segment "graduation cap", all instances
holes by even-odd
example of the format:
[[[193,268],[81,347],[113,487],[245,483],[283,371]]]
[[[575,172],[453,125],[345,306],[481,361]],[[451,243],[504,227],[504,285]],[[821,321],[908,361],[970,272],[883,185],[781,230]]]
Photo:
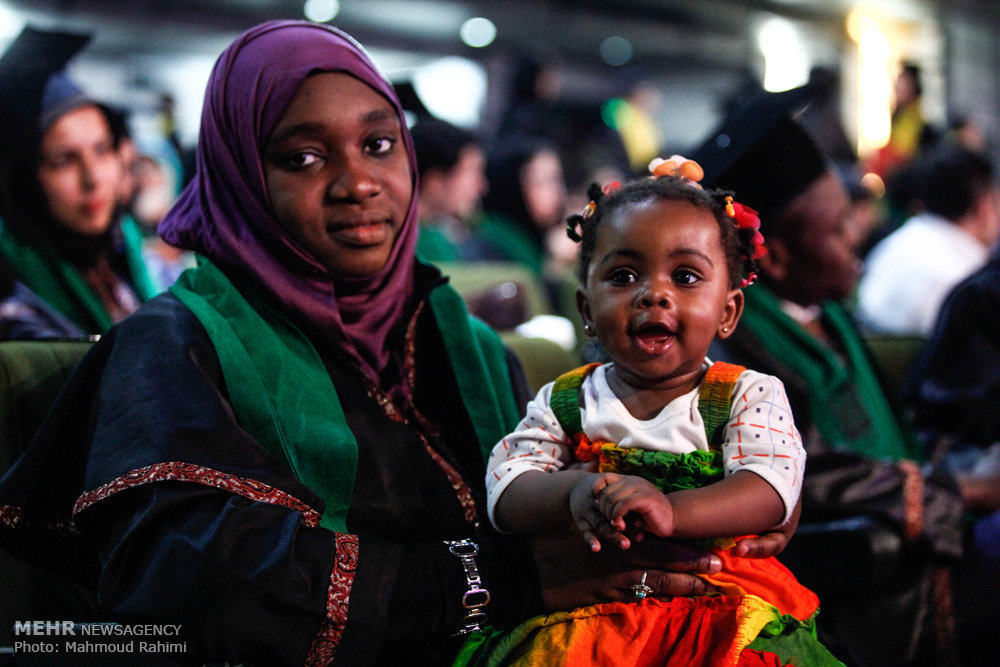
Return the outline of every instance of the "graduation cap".
[[[16,145],[23,145],[36,139],[43,128],[68,110],[89,102],[89,98],[62,72],[69,60],[91,40],[90,35],[44,30],[29,26],[24,28],[0,59],[0,97],[4,102],[0,109],[0,147],[5,151]]]
[[[701,182],[705,187],[732,189],[737,200],[757,210],[763,222],[772,218],[829,169],[828,161],[806,129],[795,119],[812,101],[817,91],[808,85],[780,93],[755,92],[737,101],[726,119],[691,156],[706,172]]]
[[[413,113],[418,119],[431,115],[418,94],[414,85],[411,81],[402,81],[394,84],[394,88],[401,105],[404,110]]]

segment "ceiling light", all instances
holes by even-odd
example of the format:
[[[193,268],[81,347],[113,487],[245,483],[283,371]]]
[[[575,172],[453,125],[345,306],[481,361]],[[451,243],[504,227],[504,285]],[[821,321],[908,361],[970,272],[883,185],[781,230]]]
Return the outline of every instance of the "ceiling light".
[[[634,52],[631,43],[626,39],[620,36],[611,36],[602,41],[599,48],[601,58],[608,64],[614,66],[622,66],[629,62],[632,58]]]
[[[340,4],[339,0],[306,0],[303,11],[306,18],[312,21],[321,23],[329,21],[336,17],[340,9]]]
[[[459,33],[462,40],[467,46],[478,48],[484,47],[492,43],[496,37],[497,31],[496,26],[489,19],[481,17],[476,17],[469,19],[462,24]]]

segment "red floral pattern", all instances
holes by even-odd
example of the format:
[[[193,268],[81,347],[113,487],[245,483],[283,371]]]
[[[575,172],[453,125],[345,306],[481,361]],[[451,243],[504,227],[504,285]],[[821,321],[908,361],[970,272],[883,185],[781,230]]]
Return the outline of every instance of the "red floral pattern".
[[[55,533],[65,535],[80,535],[72,521],[67,520],[52,516],[32,515],[27,514],[23,508],[9,505],[0,505],[0,526],[11,529],[29,529]]]
[[[289,508],[301,512],[307,526],[314,527],[319,525],[320,513],[290,494],[262,482],[248,478],[239,477],[194,464],[182,462],[165,462],[134,470],[99,487],[83,494],[76,500],[73,510],[74,516],[88,507],[121,491],[145,484],[164,481],[181,481],[198,483],[213,487],[260,502],[264,502]]]
[[[357,536],[348,534],[336,533],[336,555],[327,596],[327,617],[321,625],[307,656],[305,663],[306,667],[317,667],[331,663],[347,622],[350,593],[358,562],[359,546]]]

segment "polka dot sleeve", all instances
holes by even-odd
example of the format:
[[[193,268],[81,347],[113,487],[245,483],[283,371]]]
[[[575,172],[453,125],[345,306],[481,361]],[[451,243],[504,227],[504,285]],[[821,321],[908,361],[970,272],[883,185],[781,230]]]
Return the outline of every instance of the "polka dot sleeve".
[[[561,470],[572,461],[571,442],[565,435],[549,405],[552,387],[551,382],[541,389],[535,399],[528,403],[525,416],[515,431],[508,435],[495,445],[487,464],[486,484],[487,488],[488,515],[495,527],[494,510],[497,500],[511,482],[526,471],[535,470],[550,472]]]
[[[734,390],[730,420],[726,428],[723,450],[725,471],[727,476],[741,470],[749,470],[762,477],[772,485],[781,497],[785,507],[784,521],[787,521],[800,496],[806,456],[801,437],[795,425],[783,385],[776,377],[749,371],[742,374]]]

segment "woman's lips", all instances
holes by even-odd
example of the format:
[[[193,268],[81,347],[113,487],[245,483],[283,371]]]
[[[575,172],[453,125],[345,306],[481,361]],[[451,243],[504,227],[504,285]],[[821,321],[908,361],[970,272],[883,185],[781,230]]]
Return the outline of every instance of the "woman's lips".
[[[327,226],[327,232],[335,240],[349,245],[360,246],[366,246],[377,245],[385,241],[390,232],[391,225],[389,220],[382,213],[366,213],[354,219],[332,223]]]
[[[82,208],[85,214],[92,216],[102,213],[109,208],[109,202],[106,200],[90,200],[83,203]]]

